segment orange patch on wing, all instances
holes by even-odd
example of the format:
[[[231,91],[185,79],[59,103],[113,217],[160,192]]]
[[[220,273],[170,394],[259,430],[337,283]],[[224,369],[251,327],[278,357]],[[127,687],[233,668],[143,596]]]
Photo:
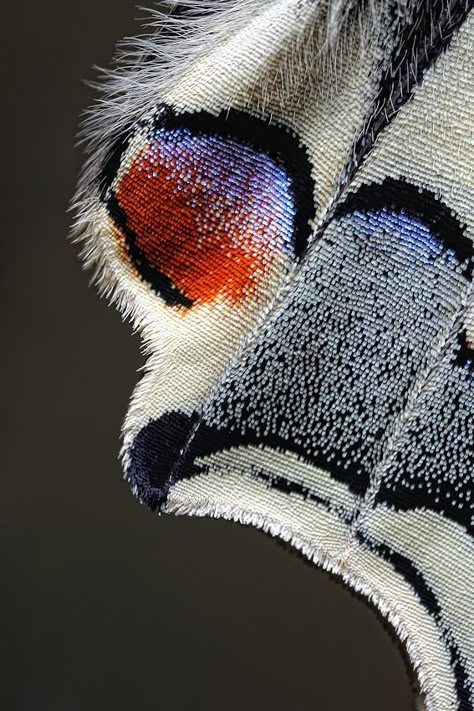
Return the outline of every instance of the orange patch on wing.
[[[267,274],[275,258],[281,258],[291,250],[293,227],[293,203],[286,174],[269,156],[229,138],[191,134],[187,130],[158,131],[134,157],[128,169],[120,176],[114,189],[115,196],[126,217],[127,229],[134,234],[135,245],[150,267],[168,277],[184,296],[194,302],[212,302],[219,294],[235,303],[255,291]]]

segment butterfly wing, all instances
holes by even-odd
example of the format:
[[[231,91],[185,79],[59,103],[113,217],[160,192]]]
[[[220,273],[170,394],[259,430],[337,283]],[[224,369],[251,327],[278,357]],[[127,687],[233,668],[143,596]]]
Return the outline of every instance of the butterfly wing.
[[[135,391],[125,425],[123,457],[126,475],[140,500],[165,512],[221,516],[257,526],[285,539],[364,594],[386,615],[405,643],[430,709],[472,709],[474,669],[473,611],[474,307],[472,288],[474,158],[472,69],[474,18],[465,3],[383,2],[379,9],[286,0],[255,2],[224,3],[215,15],[196,8],[188,38],[169,45],[184,57],[168,67],[172,82],[158,69],[155,38],[137,65],[119,75],[107,105],[111,130],[98,141],[79,195],[86,250],[102,281],[142,332],[149,356],[145,375]],[[189,21],[187,11],[170,22],[180,23]]]

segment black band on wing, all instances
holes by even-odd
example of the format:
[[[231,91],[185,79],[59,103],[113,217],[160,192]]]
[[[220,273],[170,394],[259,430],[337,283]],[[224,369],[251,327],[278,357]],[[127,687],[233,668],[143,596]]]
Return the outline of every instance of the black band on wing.
[[[380,41],[382,61],[374,73],[379,75],[377,90],[363,130],[354,145],[352,160],[346,171],[346,183],[352,177],[372,148],[378,135],[388,126],[401,108],[412,96],[414,88],[422,83],[425,73],[448,48],[473,6],[472,0],[413,0],[401,10],[399,0],[392,0],[389,6],[389,16],[382,32]],[[389,58],[385,57],[387,37],[395,39]]]
[[[418,596],[420,602],[443,631],[442,609],[434,592],[428,584],[422,573],[410,559],[385,544],[377,542],[359,530],[356,537],[362,545],[372,551],[391,564],[397,573],[405,579]],[[459,708],[465,711],[473,711],[473,700],[469,676],[463,662],[462,654],[453,638],[445,632],[443,636],[444,641],[449,651],[451,665],[455,678],[455,683],[457,698],[460,703]]]
[[[129,255],[132,262],[137,268],[142,278],[151,286],[154,291],[160,295],[168,306],[175,306],[188,308],[192,306],[194,302],[183,294],[176,286],[169,277],[150,265],[148,259],[138,245],[135,232],[127,226],[127,215],[118,202],[114,193],[111,190],[107,203],[107,208],[117,227],[119,227],[124,236]]]

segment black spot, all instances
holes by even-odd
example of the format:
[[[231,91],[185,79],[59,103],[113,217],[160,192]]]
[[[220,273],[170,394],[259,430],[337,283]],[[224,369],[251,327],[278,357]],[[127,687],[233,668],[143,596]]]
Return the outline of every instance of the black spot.
[[[464,329],[458,333],[458,344],[459,348],[456,357],[455,363],[460,366],[468,369],[469,371],[474,373],[474,349],[468,345],[468,338],[466,329]]]
[[[148,506],[153,510],[161,508],[165,503],[171,485],[180,479],[185,478],[182,474],[180,463],[180,455],[195,421],[195,416],[189,416],[181,412],[167,412],[159,418],[148,423],[136,436],[129,452],[129,462],[126,472],[126,476],[140,501]]]

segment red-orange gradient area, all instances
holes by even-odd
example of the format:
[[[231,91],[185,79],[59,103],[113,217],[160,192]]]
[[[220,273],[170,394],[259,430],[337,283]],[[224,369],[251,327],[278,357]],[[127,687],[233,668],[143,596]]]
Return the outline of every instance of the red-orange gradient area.
[[[150,267],[166,275],[183,294],[194,302],[211,302],[219,295],[235,304],[262,287],[274,260],[292,252],[294,221],[294,203],[290,188],[290,181],[284,170],[268,155],[229,137],[195,134],[186,129],[158,129],[136,152],[128,167],[118,178],[114,187],[115,196],[126,217],[127,228],[135,234],[135,243]]]

